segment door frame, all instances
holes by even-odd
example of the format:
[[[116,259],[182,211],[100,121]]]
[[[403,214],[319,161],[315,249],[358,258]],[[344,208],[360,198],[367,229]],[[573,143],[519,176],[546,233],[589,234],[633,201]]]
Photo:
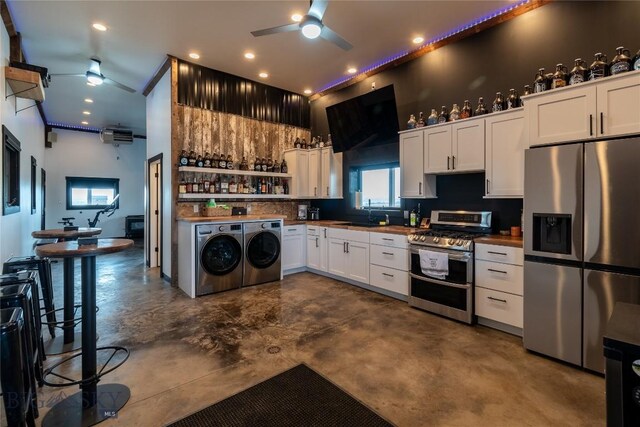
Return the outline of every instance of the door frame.
[[[41,168],[41,230],[45,230],[46,226],[46,172],[44,168]]]
[[[162,224],[163,216],[163,172],[163,152],[157,155],[152,157],[147,160],[147,187],[149,191],[147,191],[147,213],[150,215],[147,221],[148,227],[148,232],[146,237],[147,245],[147,251],[146,264],[148,268],[150,266],[150,262],[152,250],[151,245],[151,223],[150,219],[151,211],[151,175],[152,165],[155,163],[159,163],[160,171],[158,178],[158,190],[159,195],[158,200],[158,226],[159,230],[158,243],[158,266],[160,269],[160,276],[163,277],[163,272],[162,257],[164,248],[163,247],[163,228]]]

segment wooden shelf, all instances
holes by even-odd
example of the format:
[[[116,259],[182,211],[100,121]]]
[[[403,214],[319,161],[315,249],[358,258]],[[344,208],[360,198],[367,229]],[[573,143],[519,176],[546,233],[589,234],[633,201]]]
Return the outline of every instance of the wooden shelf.
[[[35,72],[7,66],[5,68],[5,79],[16,97],[35,100],[36,101],[43,102],[45,98],[44,90],[42,84],[40,74]]]
[[[183,200],[204,200],[213,198],[216,199],[290,199],[293,197],[289,194],[284,194],[280,195],[274,194],[226,194],[200,193],[187,193],[185,194],[178,194],[178,199]]]
[[[178,169],[179,172],[187,172],[200,173],[219,174],[239,176],[251,176],[266,177],[289,178],[293,176],[289,174],[268,172],[246,171],[234,169],[205,168],[205,167],[180,166]]]

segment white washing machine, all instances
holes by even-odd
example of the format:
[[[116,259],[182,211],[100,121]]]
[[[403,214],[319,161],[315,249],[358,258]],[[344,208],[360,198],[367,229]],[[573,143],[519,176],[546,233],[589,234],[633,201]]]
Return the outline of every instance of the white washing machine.
[[[243,223],[226,223],[222,224],[207,224],[195,226],[196,240],[196,295],[198,296],[238,288],[242,285],[243,275]]]
[[[244,271],[243,286],[249,286],[269,282],[276,281],[281,279],[281,244],[282,222],[280,219],[275,221],[263,221],[244,223]]]

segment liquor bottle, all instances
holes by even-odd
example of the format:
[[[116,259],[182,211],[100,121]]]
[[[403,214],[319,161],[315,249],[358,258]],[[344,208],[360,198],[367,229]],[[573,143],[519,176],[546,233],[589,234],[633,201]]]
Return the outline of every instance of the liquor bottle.
[[[531,94],[532,93],[530,85],[525,85],[524,88],[523,96],[526,96]],[[522,104],[522,101],[521,102]]]
[[[263,172],[267,172],[268,168],[268,164],[266,159],[263,157],[261,161],[261,171]],[[304,139],[303,140],[304,142]],[[306,145],[306,142],[305,143]]]
[[[230,170],[234,169],[234,163],[231,155],[230,153],[227,157],[226,164],[228,170]]]
[[[587,80],[588,76],[588,71],[585,66],[585,62],[580,58],[576,58],[574,66],[571,71],[568,84],[571,85],[581,83]]]
[[[257,156],[254,165],[254,171],[261,171],[262,169],[259,156],[258,158]]]
[[[197,156],[196,165],[198,167],[204,167],[204,160],[201,154]]]
[[[188,166],[189,160],[188,155],[186,150],[182,150],[179,156],[179,166]]]
[[[621,46],[616,48],[616,54],[613,58],[610,65],[610,75],[614,75],[629,71],[632,69],[632,63],[631,54],[629,50]]]
[[[460,120],[460,110],[458,104],[453,104],[452,109],[450,115],[450,121]]]
[[[190,151],[189,157],[188,158],[188,162],[189,166],[193,167],[196,166],[197,157],[194,151]]]
[[[219,194],[221,193],[221,180],[220,175],[217,175],[215,180],[214,183],[214,193]]]
[[[193,187],[192,182],[187,179],[186,178],[185,189],[186,193],[192,193],[193,191]]]
[[[225,175],[223,175],[221,179],[221,184],[220,182],[221,190],[221,194],[228,194],[229,192],[229,184],[228,177]]]
[[[516,90],[512,88],[507,99],[507,109],[517,108],[521,106],[520,99],[520,98]]]
[[[198,193],[200,192],[199,187],[199,185],[195,177],[196,176],[194,176],[192,184],[192,193]]]
[[[476,108],[475,113],[476,116],[481,115],[487,114],[489,112],[488,111],[484,103],[483,97],[479,97],[478,104]]]
[[[227,165],[226,161],[226,157],[223,153],[222,155],[221,153],[220,158],[218,165],[218,168],[222,169],[226,169]]]
[[[434,125],[438,123],[438,115],[436,111],[436,109],[432,109],[430,115],[427,119],[427,126]]]
[[[269,157],[267,161],[267,172],[273,172],[273,160]]]
[[[545,69],[544,68],[540,68],[534,79],[534,86],[533,84],[534,93],[540,93],[545,91],[548,89],[547,85],[547,81],[544,73]]]
[[[408,130],[416,128],[417,124],[417,122],[414,114],[411,114],[409,119],[407,123],[407,128]]]
[[[243,178],[243,193],[245,194],[249,194],[250,190],[249,185],[246,179],[247,178]]]
[[[238,178],[237,189],[237,193],[239,194],[243,194],[244,192],[244,180],[240,178]]]
[[[332,143],[331,134],[328,134],[328,137],[325,145],[328,147],[332,146]],[[638,59],[640,59],[640,50],[638,53]]]
[[[273,162],[273,172],[276,173],[280,173],[281,169],[280,163],[279,163],[277,159]]]
[[[568,75],[567,68],[561,63],[556,65],[556,71],[553,73],[551,85],[551,89],[556,89],[561,87],[565,87],[567,85]]]
[[[422,220],[421,213],[421,205],[422,204],[418,203],[416,214],[416,227],[418,227],[420,226],[421,218]]]
[[[187,186],[185,181],[184,178],[182,178],[179,185],[179,194],[183,194],[187,193]]]
[[[262,191],[261,182],[260,178],[256,178],[256,194],[262,194]]]
[[[236,194],[238,190],[236,182],[234,177],[232,177],[230,182],[229,185],[229,193],[232,194]]]
[[[267,194],[273,194],[273,187],[272,178],[270,177],[265,181],[267,181],[266,186]]]
[[[204,161],[204,167],[209,168],[211,167],[211,157],[209,153],[207,152],[205,152]]]
[[[469,100],[465,100],[463,104],[463,107],[460,114],[460,118],[463,119],[472,117],[473,113],[473,110],[471,104]]]
[[[205,182],[206,185],[208,181],[208,189],[206,192],[210,193],[214,193],[215,191],[215,187],[213,177],[212,175],[209,175],[208,179]]]
[[[301,147],[303,149],[307,149],[309,148],[305,138],[302,138]]]
[[[492,107],[492,112],[496,112],[503,111],[505,108],[505,103],[504,98],[501,92],[496,92],[496,97],[493,102]]]
[[[594,56],[594,62],[590,65],[589,70],[589,81],[594,80],[608,76],[608,70],[609,68],[607,64],[607,57],[601,53],[596,53]]]
[[[220,157],[218,153],[216,152],[215,151],[211,161],[211,167],[214,168],[219,168],[219,163]]]
[[[410,214],[410,226],[412,227],[416,227],[416,212],[413,208]]]
[[[200,181],[198,185],[199,193],[204,193],[204,178],[205,177],[201,176]]]
[[[441,109],[440,115],[438,117],[438,123],[446,123],[448,120],[449,122],[449,114],[447,110],[446,106],[442,106]]]
[[[289,193],[289,189],[288,180],[284,180],[283,186],[283,190],[284,194],[288,195]]]
[[[262,178],[261,183],[261,193],[263,194],[267,194],[267,186],[265,178]]]
[[[640,70],[640,48],[633,59],[633,69],[636,70]]]
[[[309,145],[309,148],[317,148],[318,141],[316,137],[312,137],[312,139]]]
[[[298,148],[298,149],[302,148],[302,144],[300,139],[298,136],[295,140],[294,144],[294,148]]]
[[[239,169],[243,171],[247,171],[249,168],[248,163],[246,157],[243,156],[241,163],[239,167]]]
[[[323,148],[325,146],[325,142],[323,140],[322,136],[319,136],[318,146],[319,148]]]
[[[281,166],[281,173],[287,174],[288,172],[288,167],[285,159],[283,159]]]
[[[419,118],[416,124],[416,128],[420,128],[425,126],[425,121],[424,117],[423,112],[420,112],[419,114]]]

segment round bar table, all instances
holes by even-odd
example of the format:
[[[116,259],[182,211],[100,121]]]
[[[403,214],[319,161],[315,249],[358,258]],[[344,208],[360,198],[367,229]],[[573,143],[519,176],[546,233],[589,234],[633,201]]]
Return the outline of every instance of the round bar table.
[[[81,391],[72,395],[57,403],[45,416],[42,422],[42,426],[63,426],[67,427],[78,426],[90,426],[101,422],[110,417],[117,416],[117,412],[126,404],[130,396],[130,391],[127,386],[120,384],[104,384],[97,386],[101,376],[97,373],[96,319],[96,256],[106,254],[118,252],[133,246],[134,242],[128,239],[98,239],[98,244],[78,246],[78,241],[68,241],[36,247],[36,254],[43,257],[66,258],[81,257],[82,293],[82,376]]]
[[[55,355],[70,352],[81,348],[81,334],[75,332],[74,327],[75,300],[74,289],[74,278],[75,266],[73,257],[64,257],[64,309],[63,318],[64,316],[63,337],[53,337],[44,344],[44,350],[46,355]],[[55,238],[65,241],[75,240],[80,237],[89,237],[99,235],[103,229],[99,228],[91,228],[81,227],[76,230],[53,229],[32,231],[32,237],[37,238]],[[47,318],[48,323],[53,321]]]

